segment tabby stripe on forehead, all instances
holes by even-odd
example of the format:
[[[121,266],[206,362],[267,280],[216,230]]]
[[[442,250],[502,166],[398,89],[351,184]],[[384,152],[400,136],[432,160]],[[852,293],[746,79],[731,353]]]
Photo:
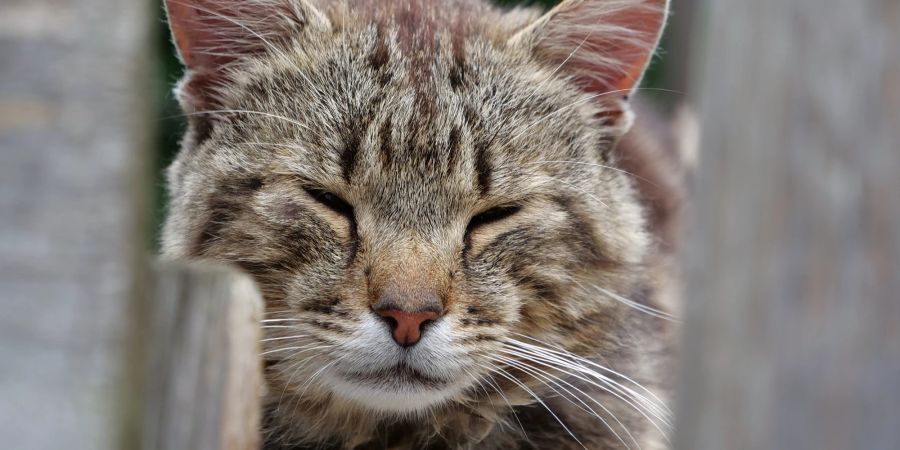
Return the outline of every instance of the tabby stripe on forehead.
[[[478,190],[483,194],[488,193],[491,187],[492,166],[488,158],[487,151],[487,144],[483,142],[474,144],[476,181]]]
[[[390,117],[387,117],[380,127],[378,136],[379,142],[378,152],[382,165],[386,168],[390,167],[392,162],[392,122]]]
[[[389,61],[390,59],[390,55],[388,45],[385,39],[383,27],[379,26],[376,29],[376,34],[374,46],[369,58],[369,63],[372,68],[376,70],[382,70]]]
[[[466,86],[469,69],[467,65],[464,48],[463,33],[453,33],[452,40],[453,63],[448,76],[451,88],[457,91]]]
[[[447,162],[448,170],[454,169],[457,163],[457,159],[460,151],[461,136],[459,127],[455,126],[451,128],[448,138],[448,145],[447,143],[448,153]]]
[[[360,150],[364,137],[372,124],[372,117],[374,110],[381,106],[383,98],[377,95],[370,106],[368,111],[361,111],[356,114],[351,115],[345,123],[346,130],[343,137],[344,145],[344,150],[341,154],[341,162],[342,175],[347,183],[351,185],[351,179],[356,168]]]
[[[356,164],[356,160],[359,152],[358,146],[360,141],[358,134],[355,132],[351,132],[349,138],[346,142],[344,150],[341,154],[341,166],[343,178],[349,185]]]
[[[474,143],[474,166],[476,178],[476,189],[483,195],[489,192],[491,185],[492,166],[489,160],[487,153],[491,143],[490,141],[476,140]],[[463,110],[463,117],[471,135],[475,137],[477,130],[484,130],[483,125],[478,117],[478,114],[470,104]]]

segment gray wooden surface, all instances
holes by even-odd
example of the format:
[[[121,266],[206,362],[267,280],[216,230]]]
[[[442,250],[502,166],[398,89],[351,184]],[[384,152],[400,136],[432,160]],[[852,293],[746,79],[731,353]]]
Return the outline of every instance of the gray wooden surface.
[[[706,34],[695,35],[704,65],[695,81],[703,127],[700,164],[688,226],[686,331],[676,444],[681,450],[802,449],[838,449],[893,450],[900,448],[900,2],[893,0],[710,0]]]
[[[135,350],[142,327],[140,315],[145,234],[144,228],[148,180],[145,176],[151,119],[147,104],[148,38],[155,5],[143,0],[3,0],[0,4],[0,436],[2,449],[85,449],[138,448],[141,375]]]
[[[223,268],[167,264],[158,266],[154,280],[154,300],[148,341],[152,342],[149,367],[145,449],[166,450],[251,450],[259,447],[260,403],[262,384],[261,362],[258,356],[261,332],[262,301],[251,278]]]

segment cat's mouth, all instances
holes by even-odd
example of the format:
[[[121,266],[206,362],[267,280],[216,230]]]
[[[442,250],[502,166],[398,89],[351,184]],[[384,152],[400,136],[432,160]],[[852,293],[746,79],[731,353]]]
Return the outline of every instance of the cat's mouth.
[[[449,374],[437,374],[400,362],[395,365],[383,366],[373,370],[367,370],[359,368],[331,372],[331,376],[325,377],[325,381],[336,395],[356,402],[377,411],[404,414],[413,413],[443,403],[465,388],[465,383]]]
[[[452,380],[427,374],[419,370],[402,363],[392,367],[370,372],[352,371],[354,372],[343,372],[342,375],[349,381],[357,383],[383,387],[390,386],[402,386],[407,388],[430,389],[440,389],[450,384]]]

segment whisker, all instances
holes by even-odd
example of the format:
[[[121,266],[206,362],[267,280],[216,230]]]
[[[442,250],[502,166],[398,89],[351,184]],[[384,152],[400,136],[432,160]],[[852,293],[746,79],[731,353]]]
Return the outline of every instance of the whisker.
[[[585,363],[623,379],[633,384],[651,396],[671,415],[671,411],[665,406],[665,402],[654,393],[639,383],[623,374],[612,369],[601,365],[584,357],[571,353],[559,346],[545,342],[524,334],[513,332],[513,334],[546,346],[550,348],[536,346],[512,339],[508,339],[517,344],[522,345],[551,353],[558,354],[571,358],[577,361]]]
[[[296,120],[283,116],[277,114],[251,110],[231,109],[217,109],[215,110],[209,110],[197,111],[166,117],[163,119],[168,119],[178,117],[189,117],[202,115],[225,114],[245,114],[258,115],[278,119],[305,129],[312,132],[316,132],[305,124]]]
[[[310,335],[296,335],[294,336],[280,337],[263,339],[259,342],[267,342],[281,340],[293,339],[307,337]]]
[[[569,109],[577,106],[599,97],[612,94],[619,92],[625,92],[631,90],[620,90],[616,91],[611,91],[587,96],[560,108],[537,119],[532,122],[519,132],[512,136],[508,141],[512,142],[513,141],[527,132],[532,128],[540,123],[553,117]]]
[[[605,207],[609,208],[609,205],[600,199],[600,198],[584,189],[581,188],[571,183],[561,180],[557,179],[555,181],[563,184],[592,198]]]
[[[570,383],[543,370],[529,366],[512,358],[499,356],[500,360],[530,374],[537,379],[558,393],[553,387],[549,386],[548,382],[552,383],[564,391],[570,396],[581,404],[576,406],[600,420],[628,450],[630,447],[612,426],[592,408],[569,390],[559,384],[561,382],[576,390],[582,395],[593,401],[596,404],[605,412],[612,417],[638,447],[640,449],[640,445],[631,433],[619,419],[601,403],[580,389]],[[568,397],[561,395],[565,399],[574,404]],[[525,358],[531,361],[541,363],[530,358]]]
[[[298,144],[273,143],[269,142],[252,142],[246,141],[244,142],[235,142],[229,144],[236,145],[254,146],[267,147],[275,147],[284,148],[292,150],[304,150],[304,148]]]
[[[304,358],[298,362],[293,364],[286,369],[286,371],[290,371],[293,369],[291,376],[288,378],[288,382],[284,386],[278,400],[276,404],[276,410],[279,409],[288,388],[292,384],[293,379],[302,367],[309,361],[322,354],[318,353],[312,355],[311,355]],[[297,355],[295,353],[289,357],[289,358]]]
[[[660,420],[667,428],[671,428],[671,422],[669,418],[671,414],[667,407],[659,404],[615,381],[586,367],[581,364],[563,360],[553,356],[554,355],[538,354],[543,358],[552,358],[546,360],[555,363],[571,370],[574,370],[584,375],[591,376],[604,383],[603,387],[592,380],[584,378],[574,373],[570,373],[571,376],[578,378],[610,393],[638,411],[659,430],[662,431],[653,419],[647,416],[648,413],[658,420]],[[645,409],[639,408],[636,404],[622,396],[625,396],[641,404]],[[522,351],[529,351],[526,348]]]
[[[283,351],[292,350],[304,350],[294,355],[305,353],[309,351],[326,348],[329,348],[333,346],[312,346],[314,347],[306,346],[293,346],[291,347],[280,348],[276,349],[267,351],[261,353],[260,356],[264,356],[270,354]]]
[[[554,364],[595,378],[604,383],[602,386],[591,380],[572,372],[565,372],[569,375],[586,382],[611,394],[636,410],[656,428],[662,433],[665,434],[656,422],[647,415],[648,413],[664,424],[667,428],[671,428],[671,422],[669,418],[672,414],[665,406],[657,403],[619,383],[580,364],[558,358],[538,351],[536,355],[534,350],[520,348],[521,351],[531,352],[526,356],[531,355],[542,358],[545,362]],[[630,398],[642,405],[642,408],[623,396]],[[562,367],[550,366],[560,370]]]
[[[527,442],[531,442],[519,417],[511,403],[508,398],[503,392],[502,390],[491,377],[484,378],[484,380],[504,401],[508,407],[517,423],[521,431],[523,436]],[[476,376],[476,382],[481,383]]]
[[[656,187],[659,187],[659,185],[648,179],[635,174],[626,170],[611,166],[602,164],[583,161],[555,160],[540,160],[526,163],[524,164],[528,165],[551,164],[565,164],[584,165],[603,168],[623,173],[648,183]]]
[[[503,369],[499,367],[496,367],[491,371],[503,377],[518,386],[531,396],[547,410],[561,426],[580,446],[586,450],[589,450],[587,448],[575,435],[547,404],[535,393],[530,388],[520,381],[516,379]]]
[[[595,31],[591,30],[560,64],[544,79],[538,85],[522,103],[526,103],[545,87],[545,85],[559,72],[561,68],[565,66],[569,61],[583,46]]]
[[[673,322],[680,323],[680,318],[664,311],[636,302],[599,286],[594,286],[594,288],[614,299],[627,305],[628,306],[655,317]]]
[[[613,381],[594,372],[588,370],[582,366],[573,365],[555,360],[547,359],[547,355],[536,355],[532,353],[523,354],[517,351],[507,351],[505,353],[520,357],[559,371],[567,375],[585,382],[610,394],[632,408],[640,414],[653,426],[664,435],[666,434],[653,418],[649,417],[648,413],[658,420],[662,421],[666,427],[672,427],[665,417],[661,417],[659,412],[654,408],[652,404],[647,404],[639,398],[629,395],[617,386]],[[575,370],[585,374],[594,374],[599,379],[606,385],[600,385],[596,382],[569,370]],[[638,404],[628,399],[634,399]]]

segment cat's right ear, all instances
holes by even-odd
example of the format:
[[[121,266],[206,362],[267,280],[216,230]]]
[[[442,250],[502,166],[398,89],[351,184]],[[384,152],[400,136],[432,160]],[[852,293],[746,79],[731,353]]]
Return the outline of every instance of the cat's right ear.
[[[631,114],[626,100],[638,86],[655,50],[667,18],[669,0],[563,0],[549,12],[510,38],[510,44],[528,47],[537,60],[547,63],[547,67],[566,75],[599,104],[603,104],[606,117],[622,125],[623,132],[630,124]]]
[[[267,52],[277,52],[282,40],[289,36],[295,36],[307,28],[329,28],[328,19],[306,0],[166,0],[165,5],[171,32],[181,60],[187,68],[187,73],[179,89],[183,107],[192,110],[201,110],[214,106],[217,89],[228,83],[229,66],[247,56]]]

